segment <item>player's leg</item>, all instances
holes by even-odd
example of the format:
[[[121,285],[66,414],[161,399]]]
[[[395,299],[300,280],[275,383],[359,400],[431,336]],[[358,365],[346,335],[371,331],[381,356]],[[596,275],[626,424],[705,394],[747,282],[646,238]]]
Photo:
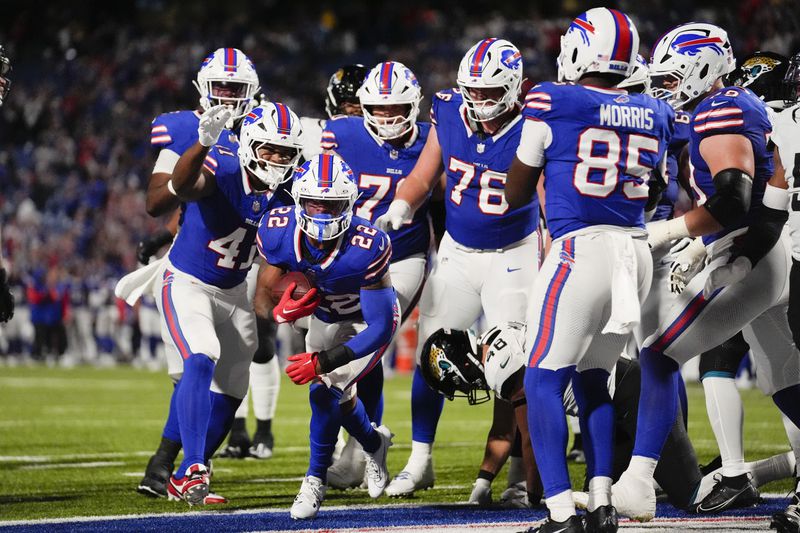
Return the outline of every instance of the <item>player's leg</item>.
[[[491,505],[492,501],[491,484],[509,456],[515,435],[516,424],[514,416],[513,407],[510,403],[499,398],[495,397],[493,405],[493,414],[492,423],[487,436],[483,459],[480,466],[478,474],[469,498],[468,503],[482,506]]]
[[[256,420],[256,429],[250,451],[251,455],[262,459],[271,457],[274,444],[274,437],[272,431],[272,421],[275,415],[280,387],[280,368],[276,354],[276,342],[277,326],[272,319],[263,319],[257,318],[258,338],[258,346],[250,368],[251,393],[253,402],[253,410]]]
[[[486,254],[468,252],[458,248],[450,236],[446,234],[442,240],[435,265],[424,287],[420,303],[419,341],[416,354],[418,359],[425,340],[439,328],[446,327],[461,329],[469,328],[480,316],[481,302],[475,279],[470,278],[470,273],[485,271],[487,260]],[[431,487],[434,481],[432,458],[432,448],[438,423],[443,407],[444,397],[427,386],[417,365],[412,382],[411,415],[412,419],[412,447],[409,459],[405,467],[392,481],[386,491],[389,496],[411,495],[415,490]]]
[[[688,285],[676,301],[658,331],[648,339],[640,353],[642,372],[642,391],[638,416],[636,443],[630,465],[618,483],[617,490],[625,504],[624,514],[641,519],[651,519],[655,502],[652,490],[652,477],[663,445],[674,423],[678,401],[678,381],[679,365],[694,356],[722,343],[780,299],[781,289],[774,286],[774,280],[786,275],[784,246],[779,243],[754,269],[743,281],[715,292],[707,299],[703,297],[703,288],[709,272],[727,261],[727,255],[715,257]]]

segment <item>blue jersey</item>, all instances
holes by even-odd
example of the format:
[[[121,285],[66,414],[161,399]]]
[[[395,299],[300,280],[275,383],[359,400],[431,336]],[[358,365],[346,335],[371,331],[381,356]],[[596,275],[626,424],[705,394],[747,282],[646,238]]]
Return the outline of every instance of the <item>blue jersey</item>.
[[[669,143],[667,151],[666,171],[667,187],[662,195],[651,221],[670,219],[673,215],[674,206],[678,199],[680,190],[682,186],[679,181],[679,162],[681,153],[689,141],[690,131],[691,114],[681,111],[676,111],[674,133]]]
[[[644,228],[644,207],[649,194],[646,179],[665,154],[674,126],[674,112],[667,104],[644,94],[630,94],[620,89],[603,89],[579,85],[546,82],[536,86],[526,96],[525,119],[544,121],[551,128],[552,140],[545,150],[545,165],[546,213],[548,228],[554,238],[591,226],[604,225]]]
[[[417,131],[404,148],[396,148],[372,135],[360,117],[340,116],[329,120],[322,135],[325,148],[334,150],[346,161],[353,171],[360,191],[354,210],[356,215],[371,222],[385,213],[395,196],[398,186],[412,170],[427,140],[430,124],[417,122]],[[431,230],[428,215],[428,200],[416,212],[411,222],[398,230],[389,232],[393,251],[392,262],[397,261],[417,253],[427,253],[429,247]]]
[[[286,189],[280,188],[272,194],[257,193],[251,189],[246,173],[241,166],[236,152],[216,144],[208,154],[202,167],[214,175],[216,186],[212,194],[192,202],[187,202],[183,224],[169,253],[169,259],[176,268],[199,279],[205,283],[224,289],[233,287],[243,282],[257,253],[255,241],[258,224],[264,213],[275,207],[292,204],[292,200]]]
[[[751,142],[755,164],[749,213],[736,223],[715,234],[703,237],[704,242],[708,244],[735,229],[743,227],[749,224],[754,211],[760,208],[766,184],[774,172],[773,153],[767,146],[769,136],[772,129],[766,106],[756,95],[747,89],[739,87],[728,87],[719,90],[708,96],[696,107],[691,125],[690,152],[691,175],[690,181],[697,205],[703,205],[716,191],[709,168],[700,153],[700,144],[704,138],[722,134],[732,134],[745,136]]]
[[[183,154],[186,150],[198,141],[198,129],[200,113],[196,111],[182,110],[161,114],[152,121],[151,132],[151,146],[157,150],[168,149],[179,155]],[[232,131],[224,129],[217,143],[235,152],[238,147],[236,135]]]
[[[536,230],[538,222],[538,199],[518,209],[510,209],[504,195],[506,176],[519,143],[523,121],[519,115],[504,126],[493,137],[472,131],[466,116],[462,96],[457,88],[436,93],[431,110],[431,119],[435,127],[442,153],[442,159],[447,179],[445,192],[446,230],[454,240],[464,246],[479,249],[499,249],[523,239]]]
[[[322,299],[315,312],[316,317],[328,323],[335,323],[341,320],[363,320],[360,302],[360,289],[379,282],[388,270],[392,253],[392,244],[387,235],[362,218],[353,215],[350,227],[337,239],[332,249],[320,250],[310,244],[306,235],[296,223],[293,207],[284,207],[271,210],[262,220],[258,230],[258,243],[259,251],[268,263],[284,269],[303,273],[320,292]]]

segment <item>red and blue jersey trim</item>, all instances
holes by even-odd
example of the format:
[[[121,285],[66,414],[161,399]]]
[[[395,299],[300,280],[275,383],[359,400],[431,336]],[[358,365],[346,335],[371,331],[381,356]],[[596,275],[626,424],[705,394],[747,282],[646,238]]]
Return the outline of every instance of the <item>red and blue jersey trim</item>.
[[[616,36],[611,58],[612,61],[620,61],[629,62],[631,58],[633,42],[633,34],[630,21],[627,16],[615,9],[609,9],[615,24]]]
[[[162,299],[162,304],[164,312],[164,318],[166,322],[169,333],[175,344],[178,351],[183,359],[187,359],[192,353],[188,343],[180,327],[171,292],[172,282],[174,278],[174,273],[167,269],[163,274]]]
[[[702,291],[696,294],[684,308],[678,316],[656,340],[649,347],[663,353],[672,343],[680,337],[697,318],[705,308],[719,293],[723,289],[718,289],[707,298],[704,297]]]
[[[490,47],[498,39],[494,38],[488,38],[481,41],[477,47],[472,59],[470,67],[470,75],[474,77],[481,76],[483,68],[483,63]]]

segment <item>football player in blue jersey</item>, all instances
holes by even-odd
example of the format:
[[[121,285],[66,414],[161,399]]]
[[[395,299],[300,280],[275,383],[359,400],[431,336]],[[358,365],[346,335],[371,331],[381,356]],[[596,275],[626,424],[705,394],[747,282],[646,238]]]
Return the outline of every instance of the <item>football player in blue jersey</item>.
[[[655,512],[655,496],[651,478],[666,436],[676,417],[679,365],[695,355],[711,349],[744,329],[745,338],[754,348],[762,389],[770,395],[783,413],[796,424],[800,419],[800,361],[785,322],[789,250],[788,236],[781,234],[788,200],[784,190],[767,183],[773,173],[773,153],[766,145],[772,127],[764,103],[745,87],[724,87],[721,78],[735,67],[727,32],[711,24],[689,23],[670,30],[656,45],[651,62],[653,94],[668,100],[672,106],[692,112],[690,140],[691,183],[696,206],[681,216],[648,224],[649,243],[655,250],[678,238],[702,236],[708,256],[707,264],[688,284],[640,352],[642,371],[642,389],[635,448],[629,467],[614,487],[614,502],[620,513],[642,520],[651,519]],[[758,495],[741,464],[730,464],[714,490],[696,509],[705,512],[754,501]],[[756,222],[755,213],[768,213],[769,240],[746,230]]]
[[[200,96],[199,105],[196,110],[186,110],[164,113],[153,120],[151,131],[151,146],[157,150],[156,161],[148,183],[146,202],[146,209],[151,216],[159,216],[174,212],[165,230],[143,240],[137,248],[137,257],[141,263],[147,265],[151,256],[164,246],[172,242],[183,214],[183,208],[179,209],[181,202],[168,187],[175,165],[182,154],[197,141],[199,120],[202,113],[214,105],[224,104],[232,108],[232,118],[227,126],[238,128],[242,118],[254,105],[253,99],[259,88],[259,80],[251,61],[243,52],[234,48],[219,48],[204,59],[194,82]],[[167,483],[174,467],[174,462],[181,448],[175,409],[171,409],[157,452],[149,460],[144,476],[137,487],[137,491],[148,496],[167,497]],[[167,358],[168,372],[176,384],[183,371],[182,359],[174,355]],[[235,134],[229,128],[220,135],[218,142],[234,153],[238,146]],[[161,265],[153,265],[144,273],[155,277]],[[208,503],[222,501],[210,496]]]
[[[11,292],[7,277],[7,273],[4,266],[0,264],[0,322],[7,322],[13,317],[14,311],[14,297]],[[1,107],[10,90],[11,82],[8,75],[11,70],[11,66],[10,61],[6,55],[2,46],[0,46],[0,105]],[[2,253],[0,249],[0,263],[2,260]]]
[[[606,386],[610,372],[640,318],[640,303],[649,290],[652,274],[652,260],[646,239],[644,210],[648,197],[647,179],[664,158],[673,129],[674,113],[668,105],[644,94],[633,94],[614,86],[634,72],[639,36],[634,24],[623,12],[605,8],[593,8],[575,18],[562,38],[558,59],[559,83],[541,83],[526,94],[525,124],[506,187],[506,199],[513,208],[530,201],[542,172],[547,200],[546,219],[554,241],[533,287],[525,346],[529,353],[524,383],[527,401],[539,407],[528,411],[530,435],[542,479],[549,516],[535,531],[546,532],[612,532],[617,530],[617,512],[611,504],[614,408]],[[588,494],[587,513],[582,522],[576,515],[564,452],[568,435],[561,398],[571,378],[579,412],[587,460]]]
[[[443,171],[446,175],[445,196],[446,232],[441,242],[436,261],[420,300],[419,338],[424,339],[442,327],[466,329],[483,314],[489,322],[523,321],[538,261],[539,241],[537,230],[538,205],[534,202],[517,209],[510,208],[503,195],[506,175],[518,142],[523,123],[519,101],[524,68],[519,49],[504,39],[490,38],[479,41],[464,56],[459,67],[456,88],[436,93],[431,110],[432,125],[425,145],[413,170],[409,173],[386,212],[375,221],[379,227],[396,231],[414,219],[414,212],[425,204]],[[402,496],[433,486],[434,476],[431,453],[437,425],[443,408],[444,397],[427,386],[417,365],[412,386],[412,451],[405,468],[395,478],[387,489],[389,496]],[[416,354],[419,361],[421,344]]]
[[[356,383],[379,363],[399,324],[400,312],[389,272],[393,246],[387,235],[352,212],[359,192],[352,171],[337,155],[321,154],[306,161],[295,173],[291,190],[296,206],[274,209],[264,216],[258,230],[258,247],[267,262],[283,270],[301,272],[316,286],[298,300],[291,298],[296,285],[291,283],[272,312],[278,323],[289,322],[310,315],[306,346],[307,352],[290,356],[286,372],[297,385],[311,382],[309,397],[312,413],[310,423],[311,463],[290,512],[293,519],[315,518],[325,496],[327,470],[331,463],[339,429],[343,427],[362,444],[366,461],[366,477],[370,497],[378,498],[390,480],[385,461],[392,436],[388,428],[371,422],[362,403],[356,395]]]
[[[204,503],[209,481],[208,461],[229,430],[236,410],[247,391],[250,365],[257,344],[255,316],[247,292],[245,278],[257,253],[255,242],[256,231],[260,217],[272,207],[292,204],[288,191],[280,186],[300,157],[302,133],[297,116],[284,104],[272,103],[254,108],[245,117],[241,130],[241,142],[236,153],[217,143],[234,111],[224,105],[213,106],[201,115],[197,140],[178,160],[168,186],[186,206],[183,225],[168,255],[158,301],[167,352],[180,357],[183,372],[173,397],[171,411],[177,418],[177,433],[184,450],[184,460],[169,481],[169,497],[183,499],[191,505]],[[168,422],[166,430],[176,431]]]
[[[322,135],[322,147],[328,151],[336,153],[345,160],[353,171],[360,194],[354,207],[356,215],[372,222],[385,213],[394,197],[399,185],[412,170],[427,140],[430,124],[416,122],[422,97],[421,89],[415,75],[403,63],[387,61],[379,64],[369,71],[358,92],[364,118],[341,116],[330,119]],[[431,231],[427,202],[416,212],[412,222],[398,230],[388,232],[392,245],[390,272],[402,313],[406,317],[417,305],[425,278]],[[364,473],[364,459],[355,439],[349,438],[340,458],[327,470],[328,487],[343,489],[361,485]],[[383,384],[383,366],[379,363],[358,385],[358,396],[363,402],[371,420],[380,426],[383,408],[382,390]]]

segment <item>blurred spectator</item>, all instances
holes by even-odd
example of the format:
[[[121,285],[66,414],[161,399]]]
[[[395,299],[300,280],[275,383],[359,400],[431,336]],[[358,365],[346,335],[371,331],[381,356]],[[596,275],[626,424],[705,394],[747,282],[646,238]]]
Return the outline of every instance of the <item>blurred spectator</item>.
[[[66,352],[67,342],[65,320],[69,312],[69,291],[61,276],[61,272],[56,266],[46,271],[38,269],[32,273],[27,285],[27,297],[30,307],[30,318],[34,328],[34,340],[32,354],[34,359],[41,360],[47,357],[57,360]]]

